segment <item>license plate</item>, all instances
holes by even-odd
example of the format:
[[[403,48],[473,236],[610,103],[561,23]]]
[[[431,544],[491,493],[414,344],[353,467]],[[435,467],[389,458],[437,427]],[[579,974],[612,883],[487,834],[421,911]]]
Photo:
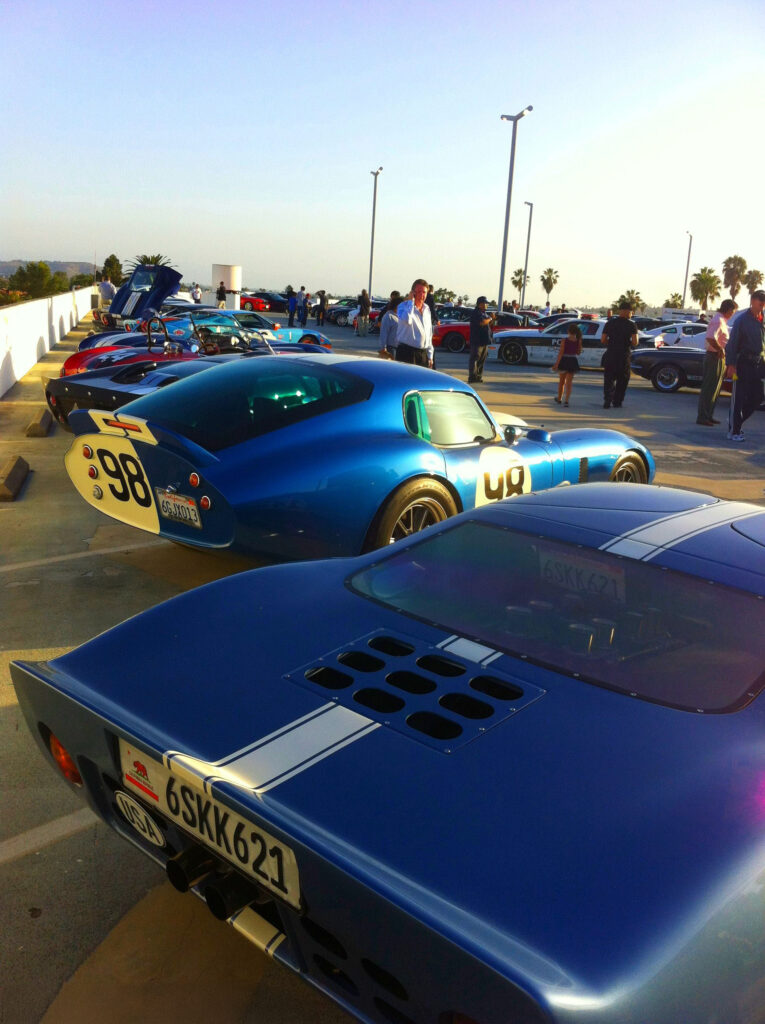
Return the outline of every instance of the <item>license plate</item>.
[[[178,774],[120,739],[120,754],[123,783],[127,790],[138,795],[179,827],[262,886],[297,909],[301,906],[298,869],[294,852],[255,823],[230,809],[204,790],[201,783],[185,774]]]
[[[164,517],[170,520],[185,523],[201,530],[202,525],[195,499],[167,491],[161,488],[154,488],[160,513]]]
[[[624,571],[617,567],[605,567],[602,563],[584,556],[565,556],[547,551],[542,546],[539,551],[540,567],[540,574],[544,580],[553,585],[572,592],[594,596],[601,596],[622,603],[626,600]]]

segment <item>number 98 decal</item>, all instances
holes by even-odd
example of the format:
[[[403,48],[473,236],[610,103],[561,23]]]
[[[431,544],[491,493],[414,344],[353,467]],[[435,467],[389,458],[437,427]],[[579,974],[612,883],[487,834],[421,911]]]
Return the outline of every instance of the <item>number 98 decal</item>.
[[[103,513],[120,521],[155,534],[159,533],[159,520],[151,485],[132,441],[127,438],[93,434],[77,437],[65,458],[65,465],[70,478],[83,499]],[[84,449],[90,449],[90,458],[84,454]]]
[[[479,507],[494,501],[531,491],[531,473],[529,468],[516,452],[503,448],[492,448],[483,449],[479,462],[476,483],[475,507]]]

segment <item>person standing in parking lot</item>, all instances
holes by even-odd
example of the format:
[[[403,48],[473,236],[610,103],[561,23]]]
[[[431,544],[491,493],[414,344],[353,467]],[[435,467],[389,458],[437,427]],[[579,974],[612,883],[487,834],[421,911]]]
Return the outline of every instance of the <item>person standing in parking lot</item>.
[[[483,379],[482,375],[488,349],[492,336],[492,325],[496,319],[494,315],[487,312],[487,296],[479,296],[470,318],[470,350],[468,383],[481,383]]]
[[[195,304],[200,304],[202,299],[202,291],[198,283],[195,283],[191,292],[191,296]]]
[[[104,274],[99,285],[99,304],[101,309],[108,310],[116,292],[116,287],[112,284],[108,275]]]
[[[422,366],[433,367],[433,330],[430,309],[426,301],[428,285],[424,279],[416,279],[413,283],[411,291],[397,309],[398,323],[395,339],[396,343],[396,360]]]
[[[728,322],[737,308],[737,303],[731,299],[727,299],[722,302],[720,309],[712,318],[707,328],[705,340],[705,354],[703,362],[702,380],[698,403],[697,425],[712,426],[720,421],[713,418],[714,410],[721,388],[725,372],[725,350],[729,335]]]
[[[323,289],[318,292],[317,327],[324,326],[327,303],[326,291]]]
[[[359,336],[366,336],[368,332],[369,320],[369,315],[371,306],[369,297],[366,289],[362,289],[362,291],[358,298],[359,308],[357,316],[357,332]]]
[[[398,317],[397,313],[398,307],[401,302],[401,294],[396,290],[391,292],[388,304],[381,313],[380,334],[380,355],[385,358],[396,359],[396,333],[398,325]]]
[[[631,318],[632,309],[629,302],[621,301],[618,315],[607,322],[603,330],[602,343],[607,346],[602,363],[604,371],[604,408],[621,408],[630,378],[630,351],[638,345],[638,333],[637,326]]]
[[[737,442],[744,441],[742,425],[763,401],[763,377],[765,373],[765,325],[762,320],[765,307],[765,290],[757,290],[751,294],[750,308],[738,316],[734,322],[726,349],[726,365],[735,368],[730,406],[728,439]]]
[[[226,309],[226,290],[224,282],[221,280],[218,289],[217,287],[216,296],[218,308]]]
[[[297,308],[297,295],[290,289],[287,295],[288,326],[290,328],[294,326],[295,315]]]

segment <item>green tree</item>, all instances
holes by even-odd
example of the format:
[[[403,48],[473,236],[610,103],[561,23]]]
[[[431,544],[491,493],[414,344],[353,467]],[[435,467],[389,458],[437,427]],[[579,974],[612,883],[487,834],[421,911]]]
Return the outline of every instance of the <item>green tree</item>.
[[[744,283],[751,297],[752,293],[761,287],[763,281],[763,273],[757,270],[753,269],[747,272],[744,279]]]
[[[449,301],[454,302],[457,297],[456,293],[453,291],[440,286],[439,288],[434,289],[434,301],[440,303]]]
[[[676,309],[680,309],[682,305],[682,296],[678,293],[672,293],[668,299],[665,299],[663,306],[666,308]]]
[[[115,254],[111,254],[107,258],[104,263],[101,273],[107,275],[113,284],[117,287],[122,283],[124,279],[123,269],[121,263]]]
[[[78,288],[90,286],[95,283],[95,278],[93,274],[83,274],[85,273],[73,275],[69,280],[69,288]]]
[[[511,285],[518,291],[520,300],[524,284],[528,284],[529,276],[524,274],[523,268],[518,268],[513,274],[511,278]]]
[[[623,302],[628,302],[633,312],[645,309],[646,305],[642,298],[637,290],[630,289],[620,295],[618,299],[611,305],[614,310],[618,310]]]
[[[138,266],[142,265],[173,266],[170,259],[160,254],[149,255],[143,254],[135,257],[129,265],[133,270]]]
[[[747,270],[747,260],[737,255],[727,257],[723,264],[723,282],[725,287],[729,289],[731,298],[735,299],[744,281]]]
[[[558,282],[559,278],[558,272],[552,268],[547,268],[540,277],[541,282],[549,300],[550,293]]]
[[[717,298],[720,294],[722,283],[719,277],[711,267],[702,267],[690,280],[690,290],[692,298],[700,303],[703,310],[707,310],[709,301]]]
[[[52,281],[52,294],[59,294],[69,290],[69,281],[65,272],[61,271],[58,271],[53,274]]]
[[[28,262],[25,267],[20,266],[9,278],[9,289],[23,291],[31,298],[39,298],[53,294],[53,278],[47,262]]]

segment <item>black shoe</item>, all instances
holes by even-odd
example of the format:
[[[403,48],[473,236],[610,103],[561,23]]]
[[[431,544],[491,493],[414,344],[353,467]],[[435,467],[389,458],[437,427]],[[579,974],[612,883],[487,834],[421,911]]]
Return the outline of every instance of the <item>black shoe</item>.
[[[603,408],[605,409],[609,409],[611,407],[611,403],[607,402],[604,402]]]
[[[711,420],[705,420],[697,419],[696,424],[710,427],[715,425],[715,421]]]
[[[711,418],[711,420],[710,422],[714,425],[718,425],[721,421],[717,420],[719,419]]]
[[[622,403],[613,403],[613,408],[620,408],[622,407]]]

